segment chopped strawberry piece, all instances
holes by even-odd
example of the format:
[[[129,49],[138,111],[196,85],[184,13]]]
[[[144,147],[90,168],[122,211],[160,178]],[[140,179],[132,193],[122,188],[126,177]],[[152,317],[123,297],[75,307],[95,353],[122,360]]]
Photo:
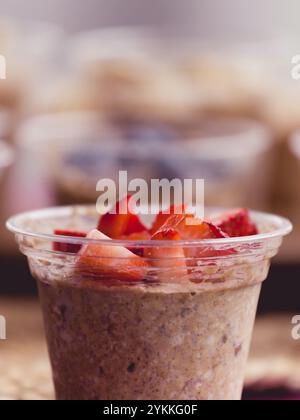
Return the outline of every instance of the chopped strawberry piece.
[[[163,230],[169,228],[173,228],[177,230],[183,240],[209,239],[224,238],[228,236],[222,232],[220,228],[212,224],[198,219],[192,215],[186,214],[181,215],[174,215],[169,217],[166,222],[160,229]]]
[[[167,229],[162,229],[156,233],[152,236],[152,240],[169,241],[177,241],[181,240],[181,238],[177,230],[173,228],[165,228]]]
[[[204,240],[209,239],[225,238],[227,236],[221,229],[214,225],[208,222],[203,221],[195,218],[196,217],[188,217],[185,221],[180,224],[179,231],[181,232],[183,238],[191,240],[192,239],[200,239]]]
[[[67,253],[76,254],[81,249],[81,245],[80,244],[76,244],[59,242],[54,242],[53,245],[53,250],[56,251]],[[73,231],[63,230],[58,230],[58,229],[54,231],[54,234],[60,236],[66,236],[80,238],[84,238],[88,235],[86,233]]]
[[[129,235],[125,235],[120,237],[121,240],[132,241],[146,241],[151,239],[151,235],[150,235],[149,231],[145,231],[141,232],[133,233]],[[141,257],[145,256],[144,255],[144,248],[127,246],[127,250],[128,249],[135,254]]]
[[[250,236],[258,234],[258,230],[256,225],[251,219],[249,212],[245,209],[239,209],[234,211],[225,213],[215,216],[211,218],[212,222],[220,228],[224,232],[231,237],[235,237]]]
[[[82,237],[86,237],[87,235],[87,233],[85,232],[74,231],[64,230],[57,229],[53,231],[55,235],[65,236]]]
[[[97,230],[93,230],[88,234],[88,238],[96,240],[107,240],[107,245],[94,243],[90,243],[83,246],[79,253],[77,264],[78,269],[84,274],[100,276],[99,277],[106,280],[107,285],[111,284],[112,285],[122,281],[133,282],[142,280],[146,274],[147,264],[144,260],[127,249],[121,246],[111,245],[109,244],[110,238]]]
[[[137,233],[141,233],[148,229],[144,226],[138,215],[134,214],[130,214],[130,217],[128,217],[128,221],[127,226],[125,230],[124,235],[129,235]]]
[[[214,224],[207,222],[206,222],[209,227],[211,234],[216,238],[224,238],[229,236],[219,227],[214,225]]]
[[[145,254],[149,259],[152,266],[159,269],[157,272],[158,279],[162,282],[167,283],[181,283],[187,280],[187,270],[184,251],[182,247],[178,246],[163,247],[156,247],[154,246],[145,250]],[[163,241],[179,241],[181,238],[177,230],[172,228],[161,229],[161,230],[152,236],[152,240]]]
[[[182,205],[178,206],[172,205],[168,210],[164,212],[162,211],[157,215],[155,220],[152,226],[151,231],[152,235],[156,233],[166,222],[171,215],[181,214],[185,214],[187,205]]]
[[[211,223],[198,219],[192,215],[187,214],[185,215],[176,215],[170,216],[166,223],[162,227],[158,233],[162,230],[170,228],[176,229],[183,240],[198,240],[219,239],[228,237],[220,228]],[[185,247],[185,256],[188,258],[187,265],[196,265],[196,261],[192,259],[206,258],[229,255],[233,253],[233,249],[222,250],[216,249],[211,246],[199,243],[193,247]]]
[[[145,230],[141,232],[137,232],[126,235],[123,235],[119,238],[122,240],[143,241],[152,239],[150,234],[149,231]]]
[[[102,232],[106,235],[113,239],[118,239],[122,236],[140,232],[147,230],[141,221],[137,214],[130,212],[129,205],[130,200],[132,196],[128,196],[121,201],[117,203],[114,209],[114,213],[110,212],[106,214],[101,217],[98,226],[98,230]],[[127,214],[120,214],[120,209],[123,204],[126,204],[128,209]]]

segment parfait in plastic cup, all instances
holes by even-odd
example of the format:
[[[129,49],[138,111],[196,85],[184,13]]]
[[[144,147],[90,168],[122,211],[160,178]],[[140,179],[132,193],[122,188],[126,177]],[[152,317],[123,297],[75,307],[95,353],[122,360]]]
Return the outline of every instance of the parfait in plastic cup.
[[[212,216],[208,211],[205,221],[196,220],[189,214],[159,214],[151,227],[146,227],[134,212],[127,215],[107,214],[100,219],[93,205],[40,210],[16,216],[8,221],[8,228],[14,232],[22,252],[27,256],[32,274],[37,281],[43,313],[57,400],[240,400],[242,391],[246,364],[261,286],[268,274],[271,258],[276,255],[284,237],[291,231],[291,224],[285,219],[269,214],[237,210]]]

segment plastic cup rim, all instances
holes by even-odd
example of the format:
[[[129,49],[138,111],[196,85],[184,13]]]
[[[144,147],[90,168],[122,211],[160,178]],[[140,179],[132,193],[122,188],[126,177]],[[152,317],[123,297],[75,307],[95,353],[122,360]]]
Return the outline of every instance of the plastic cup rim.
[[[9,218],[6,224],[7,229],[18,236],[24,236],[47,241],[74,244],[96,244],[106,246],[139,247],[143,248],[164,247],[194,247],[206,245],[218,247],[219,246],[236,246],[245,244],[261,242],[286,236],[292,231],[293,227],[290,221],[286,218],[269,213],[254,211],[249,211],[255,221],[261,220],[269,223],[277,227],[268,232],[250,236],[199,240],[162,241],[152,240],[144,240],[140,241],[132,240],[104,240],[58,235],[38,232],[22,227],[22,223],[26,220],[40,220],[49,218],[53,218],[54,214],[61,217],[74,216],[74,210],[78,211],[78,215],[87,208],[92,209],[94,206],[68,206],[64,207],[54,207],[31,211],[18,214]],[[221,209],[223,211],[228,211],[228,209]],[[220,209],[210,209],[214,211]],[[57,225],[57,229],[61,228]]]

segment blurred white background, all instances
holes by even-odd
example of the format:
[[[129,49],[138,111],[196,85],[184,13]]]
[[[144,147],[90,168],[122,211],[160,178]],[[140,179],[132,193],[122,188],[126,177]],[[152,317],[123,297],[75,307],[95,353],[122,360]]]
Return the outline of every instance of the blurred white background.
[[[184,24],[186,30],[206,35],[217,35],[231,37],[237,36],[242,38],[271,36],[275,34],[280,35],[294,33],[300,34],[298,18],[300,10],[299,0],[254,0],[250,2],[245,0],[115,0],[1,0],[0,13],[14,16],[51,21],[63,25],[67,30],[74,31],[105,25],[158,23]]]

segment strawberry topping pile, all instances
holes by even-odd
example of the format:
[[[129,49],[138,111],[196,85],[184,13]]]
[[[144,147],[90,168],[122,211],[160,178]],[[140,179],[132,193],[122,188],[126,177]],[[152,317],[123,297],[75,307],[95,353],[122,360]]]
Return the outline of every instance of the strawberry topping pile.
[[[145,226],[130,204],[131,196],[117,203],[112,211],[102,216],[96,229],[88,233],[63,230],[54,230],[55,235],[76,238],[88,238],[93,240],[82,245],[78,244],[58,241],[53,244],[52,250],[77,255],[76,268],[82,272],[106,279],[106,284],[111,285],[122,281],[133,282],[140,281],[144,279],[149,268],[157,269],[158,277],[161,282],[174,281],[174,271],[178,274],[176,280],[181,282],[188,277],[190,268],[197,258],[210,258],[231,255],[235,250],[228,249],[220,250],[210,245],[205,240],[233,237],[250,236],[258,234],[258,230],[247,209],[239,209],[211,216],[206,220],[199,220],[194,215],[187,212],[187,206],[183,205],[178,207],[173,206],[167,211],[158,214],[150,229]],[[170,241],[170,246],[165,242],[163,246],[142,246],[144,241]],[[182,247],[173,243],[180,241],[197,241],[194,246]],[[111,240],[126,241],[126,247],[114,243],[108,244]],[[140,242],[138,247],[133,243]],[[102,239],[102,244],[96,241]],[[172,275],[168,272],[170,267]],[[133,241],[132,247],[129,242]],[[103,244],[104,239],[107,244]]]

